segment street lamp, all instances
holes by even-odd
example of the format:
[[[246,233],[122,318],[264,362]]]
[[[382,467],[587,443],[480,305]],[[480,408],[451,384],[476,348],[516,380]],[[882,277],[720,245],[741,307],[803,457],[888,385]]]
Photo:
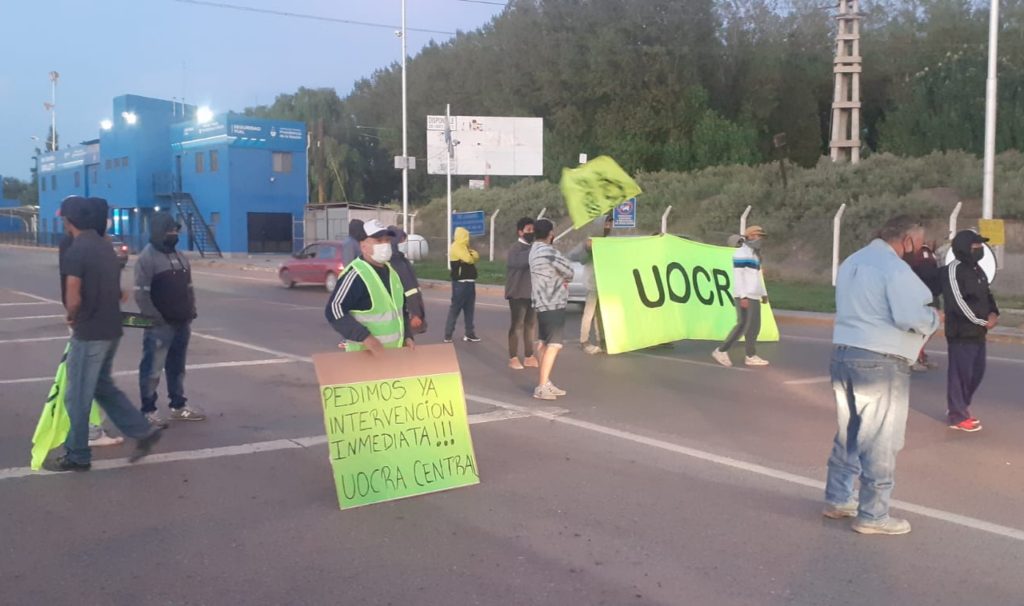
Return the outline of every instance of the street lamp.
[[[126,111],[121,114],[122,117],[128,125],[135,125],[138,119],[137,115],[133,112]]]
[[[213,120],[214,114],[212,110],[207,106],[200,106],[196,111],[196,119],[197,123],[202,124],[207,123]]]
[[[402,114],[402,152],[403,214],[402,225],[404,230],[407,234],[409,229],[408,220],[408,180],[409,162],[407,146],[407,94],[406,71],[407,44],[406,39],[406,0],[401,1],[401,30],[400,34],[401,42],[401,72]]]
[[[990,10],[988,60],[986,86],[985,139],[983,175],[983,195],[982,218],[987,219],[993,219],[994,201],[994,160],[996,141],[997,78],[997,56],[999,20],[999,0],[990,0]]]
[[[107,131],[111,130],[113,126],[112,120],[108,119],[104,119],[100,121],[100,126],[102,130]]]

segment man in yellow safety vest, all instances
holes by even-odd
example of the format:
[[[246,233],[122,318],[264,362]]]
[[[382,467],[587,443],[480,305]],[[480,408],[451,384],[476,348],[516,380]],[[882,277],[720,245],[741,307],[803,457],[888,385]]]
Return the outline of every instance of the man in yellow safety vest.
[[[372,353],[379,353],[386,349],[398,349],[403,346],[414,347],[401,279],[389,263],[392,253],[391,238],[396,235],[378,220],[365,221],[359,243],[361,256],[344,268],[325,309],[326,320],[347,340],[346,351],[368,350]]]

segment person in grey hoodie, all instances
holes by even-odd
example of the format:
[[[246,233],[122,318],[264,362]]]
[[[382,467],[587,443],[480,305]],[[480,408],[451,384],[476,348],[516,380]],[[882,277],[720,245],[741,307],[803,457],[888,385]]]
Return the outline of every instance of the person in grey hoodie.
[[[539,352],[541,361],[538,385],[532,397],[544,400],[552,400],[567,394],[551,382],[551,374],[557,357],[563,345],[564,339],[565,310],[568,302],[568,286],[574,275],[571,263],[553,246],[554,236],[554,224],[545,218],[534,223],[535,240],[529,256],[533,308],[537,311]]]
[[[135,299],[141,313],[155,324],[144,331],[143,354],[139,369],[139,380],[143,412],[154,426],[167,426],[157,411],[157,390],[162,372],[166,372],[168,393],[170,400],[170,419],[180,421],[205,421],[205,415],[199,408],[187,405],[184,389],[186,361],[191,332],[191,322],[197,316],[189,261],[176,250],[180,227],[169,213],[158,212],[150,219],[150,241],[140,254],[135,265]]]

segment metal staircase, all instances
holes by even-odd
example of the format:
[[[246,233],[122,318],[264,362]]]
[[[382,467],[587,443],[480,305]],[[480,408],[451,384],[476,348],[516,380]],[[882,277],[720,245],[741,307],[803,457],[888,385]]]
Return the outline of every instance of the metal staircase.
[[[175,192],[157,195],[157,199],[177,209],[179,220],[187,229],[198,251],[202,257],[224,257],[217,243],[213,232],[205,221],[192,196],[186,192]]]

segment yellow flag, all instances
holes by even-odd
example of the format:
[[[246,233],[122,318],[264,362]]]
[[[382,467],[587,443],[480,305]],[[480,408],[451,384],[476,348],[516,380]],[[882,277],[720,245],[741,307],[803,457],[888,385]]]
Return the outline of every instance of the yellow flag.
[[[640,186],[609,156],[600,156],[575,169],[563,168],[560,185],[574,228],[579,228],[599,216],[610,212],[615,206],[641,193]]]

